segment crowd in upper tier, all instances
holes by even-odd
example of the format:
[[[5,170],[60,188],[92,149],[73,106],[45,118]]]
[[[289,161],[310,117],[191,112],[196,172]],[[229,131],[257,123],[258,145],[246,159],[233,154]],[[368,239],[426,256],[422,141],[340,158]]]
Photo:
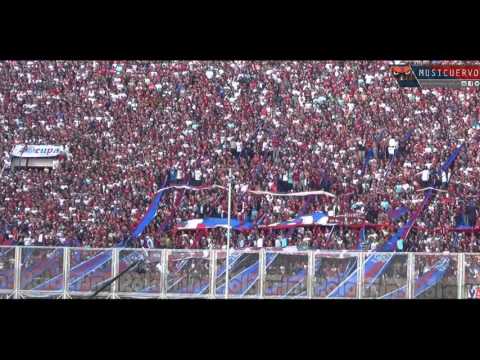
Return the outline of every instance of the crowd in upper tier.
[[[364,249],[376,249],[410,217],[425,195],[423,189],[430,186],[441,189],[418,219],[399,251],[480,251],[480,239],[477,233],[453,233],[445,230],[456,225],[478,226],[478,189],[480,185],[479,119],[480,105],[477,88],[400,88],[390,71],[390,61],[3,61],[0,65],[0,151],[3,170],[0,177],[0,244],[47,245],[110,247],[127,238],[143,216],[159,187],[175,184],[226,186],[229,167],[233,169],[234,185],[232,216],[237,219],[269,224],[323,210],[331,215],[355,215],[357,220],[386,226],[366,230]],[[174,190],[165,193],[155,219],[138,239],[130,239],[130,246],[150,245],[159,248],[220,248],[225,246],[225,229],[196,232],[176,231],[178,225],[185,220],[209,217],[227,217],[227,193],[220,189],[202,191]],[[284,243],[318,249],[358,249],[359,231],[343,225],[335,228],[318,226],[274,231],[256,228],[249,232],[233,232],[232,244],[236,247],[274,247]],[[12,168],[10,154],[13,146],[19,144],[47,144],[67,146],[68,155],[56,169]],[[247,189],[275,192],[326,191],[336,196],[290,197],[258,196],[248,193]],[[448,172],[435,172],[456,147],[464,142],[466,146]],[[401,206],[411,211],[399,219],[393,220],[388,213]]]

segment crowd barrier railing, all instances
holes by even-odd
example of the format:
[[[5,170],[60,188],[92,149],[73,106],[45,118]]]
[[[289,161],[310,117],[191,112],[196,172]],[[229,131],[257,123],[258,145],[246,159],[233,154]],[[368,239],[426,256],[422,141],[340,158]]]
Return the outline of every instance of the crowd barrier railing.
[[[145,259],[142,271],[134,269],[128,272],[99,294],[97,298],[111,299],[134,298],[174,299],[179,298],[232,299],[444,299],[480,298],[480,254],[470,253],[382,253],[351,251],[329,251],[319,250],[287,251],[275,249],[247,250],[230,250],[229,255],[229,278],[226,280],[226,250],[146,249],[111,248],[107,249],[18,246],[0,246],[0,299],[45,298],[72,299],[90,297],[97,288],[123,271],[134,261],[140,258]]]

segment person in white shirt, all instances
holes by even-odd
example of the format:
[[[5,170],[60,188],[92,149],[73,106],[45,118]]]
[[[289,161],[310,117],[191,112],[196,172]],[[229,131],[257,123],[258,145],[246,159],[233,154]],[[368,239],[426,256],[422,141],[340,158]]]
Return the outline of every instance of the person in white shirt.
[[[389,141],[388,150],[389,157],[392,158],[394,156],[397,149],[398,145],[397,141],[393,138],[392,137]]]
[[[6,169],[10,168],[11,164],[10,157],[8,154],[4,157],[4,163],[3,165],[5,169]]]
[[[449,177],[447,173],[448,172],[442,171],[441,176],[442,188],[446,188],[448,184]]]
[[[196,169],[194,172],[195,186],[199,186],[201,184],[202,174],[201,170],[200,169]]]
[[[421,179],[423,188],[424,187],[428,187],[429,185],[430,172],[429,169],[425,169],[420,173],[421,175]]]
[[[242,142],[238,141],[236,144],[236,152],[237,158],[239,158],[242,152]]]
[[[32,239],[28,236],[24,238],[24,245],[26,246],[30,246],[32,243],[33,239]]]
[[[261,237],[260,236],[257,240],[257,248],[262,248],[263,246],[263,238]]]
[[[152,249],[153,247],[154,249],[154,244],[153,239],[149,236],[147,237],[147,241],[146,243],[148,248]]]
[[[264,152],[268,151],[268,142],[266,141],[265,140],[262,144],[262,152]]]

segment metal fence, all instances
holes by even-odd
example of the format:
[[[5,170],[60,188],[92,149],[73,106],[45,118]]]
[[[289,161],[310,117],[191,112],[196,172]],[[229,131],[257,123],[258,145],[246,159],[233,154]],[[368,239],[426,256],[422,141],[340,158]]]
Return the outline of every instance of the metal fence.
[[[382,253],[362,252],[302,251],[294,252],[268,249],[243,251],[235,250],[230,251],[228,278],[226,280],[226,251],[222,250],[98,249],[46,247],[10,247],[0,246],[0,299],[43,298],[87,298],[98,287],[124,270],[140,257],[145,259],[145,271],[130,271],[96,297],[101,298],[212,298],[331,299],[453,299],[480,298],[480,254],[458,253]]]

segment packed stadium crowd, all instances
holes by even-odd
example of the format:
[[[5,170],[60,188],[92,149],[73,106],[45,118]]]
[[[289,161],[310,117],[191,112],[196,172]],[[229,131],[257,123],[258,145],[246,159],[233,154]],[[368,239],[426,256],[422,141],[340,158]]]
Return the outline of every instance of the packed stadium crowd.
[[[236,219],[269,224],[322,210],[343,222],[334,228],[319,226],[281,230],[268,230],[256,226],[249,232],[233,232],[232,244],[237,248],[256,247],[278,247],[282,242],[317,249],[358,249],[360,239],[358,227],[352,228],[352,223],[382,224],[366,230],[364,249],[376,249],[408,219],[422,201],[427,187],[439,189],[398,250],[409,251],[480,251],[480,239],[477,232],[448,232],[459,225],[479,227],[477,190],[480,185],[479,119],[480,107],[477,89],[436,89],[400,88],[390,72],[391,61],[180,61],[158,62],[136,61],[1,61],[0,66],[0,152],[3,156],[0,177],[0,244],[111,247],[126,239],[135,247],[147,244],[157,248],[220,248],[226,245],[225,229],[191,232],[176,230],[181,221],[209,217],[227,217],[227,194],[222,188],[201,191],[173,190],[165,193],[155,219],[138,239],[132,239],[130,234],[142,217],[159,188],[175,184],[198,186],[227,184],[228,169],[233,169],[234,185],[232,215]],[[11,147],[20,144],[48,144],[65,146],[68,152],[56,169],[12,168],[10,156]],[[284,193],[323,190],[336,196],[280,197],[252,195],[247,189]],[[448,172],[435,172],[456,147],[463,143],[464,149]],[[408,210],[403,216],[392,220],[391,211],[401,208]]]

